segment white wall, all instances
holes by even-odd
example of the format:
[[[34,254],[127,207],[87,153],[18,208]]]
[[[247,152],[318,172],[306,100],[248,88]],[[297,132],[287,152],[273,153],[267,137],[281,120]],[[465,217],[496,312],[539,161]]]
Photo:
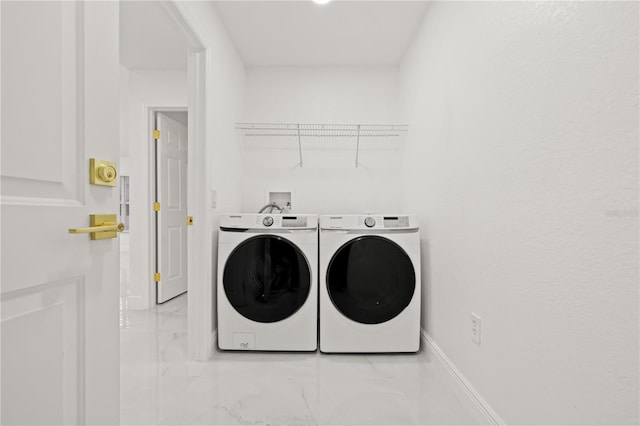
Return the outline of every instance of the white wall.
[[[185,70],[165,71],[131,71],[121,67],[121,152],[123,156],[120,161],[121,175],[130,175],[130,198],[131,202],[129,246],[130,251],[129,286],[127,293],[127,301],[129,309],[147,309],[155,304],[155,292],[152,274],[155,263],[152,243],[154,237],[152,231],[154,225],[151,220],[151,197],[155,186],[150,178],[150,169],[153,153],[150,136],[149,108],[177,107],[187,108],[187,75]]]
[[[265,191],[277,191],[284,190],[293,192],[293,211],[300,213],[344,213],[368,211],[396,211],[400,202],[398,172],[400,150],[371,150],[365,141],[361,142],[360,167],[355,168],[355,139],[314,141],[303,145],[303,167],[298,166],[299,152],[296,138],[289,139],[290,144],[278,145],[274,139],[262,138],[257,141],[244,137],[244,162],[243,211],[256,213],[265,203]],[[245,121],[262,123],[397,124],[400,116],[398,97],[398,68],[381,67],[353,68],[298,68],[259,67],[247,69]],[[285,146],[290,149],[269,149],[276,146]]]
[[[423,274],[425,281],[423,327],[507,424],[638,424],[638,138],[638,2],[433,2],[401,68],[404,104],[410,128],[405,167],[405,210],[419,212],[422,220]],[[470,338],[470,312],[482,317],[482,345],[476,345]]]

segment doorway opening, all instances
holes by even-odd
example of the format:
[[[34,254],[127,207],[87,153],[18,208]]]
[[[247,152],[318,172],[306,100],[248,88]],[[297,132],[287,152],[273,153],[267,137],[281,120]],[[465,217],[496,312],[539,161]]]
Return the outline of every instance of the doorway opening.
[[[200,37],[195,31],[182,5],[172,2],[124,2],[120,8],[121,116],[121,172],[129,177],[129,199],[130,231],[123,241],[121,308],[121,322],[126,327],[128,311],[159,309],[155,278],[156,269],[155,176],[155,143],[151,129],[155,130],[155,113],[160,112],[171,118],[172,113],[185,114],[188,107],[189,165],[186,188],[189,193],[189,214],[195,217],[195,227],[204,226],[208,223],[204,218],[209,212],[196,195],[203,192],[206,157],[205,140],[205,111],[206,50]],[[191,360],[207,360],[211,354],[211,321],[199,312],[203,311],[200,305],[211,302],[201,295],[202,288],[193,284],[210,274],[208,264],[201,262],[198,255],[208,244],[207,232],[188,230],[189,237],[183,244],[195,259],[188,260],[187,286],[190,291],[183,296],[188,324],[188,355]],[[173,116],[176,121],[185,121],[178,116]]]
[[[155,290],[155,304],[162,304],[187,292],[187,227],[189,223],[187,212],[188,140],[188,113],[186,109],[169,110],[169,109],[153,109],[153,129],[154,147],[153,164],[150,168],[154,185],[154,204],[153,221],[155,226],[154,241],[155,270],[154,274]]]

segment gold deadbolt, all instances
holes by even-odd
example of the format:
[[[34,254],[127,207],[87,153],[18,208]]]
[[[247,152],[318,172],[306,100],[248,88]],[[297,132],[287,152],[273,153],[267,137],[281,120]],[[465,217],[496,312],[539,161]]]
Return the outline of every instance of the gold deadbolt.
[[[71,234],[85,234],[89,233],[91,237],[91,240],[96,240],[116,238],[118,233],[124,231],[126,225],[117,222],[117,218],[115,214],[97,215],[92,214],[90,217],[90,227],[82,228],[72,228],[67,231]]]
[[[117,172],[116,163],[92,158],[90,160],[90,183],[96,185],[109,186],[116,187],[116,182]]]
[[[106,182],[111,182],[115,180],[116,175],[116,171],[114,167],[106,165],[100,165],[98,168],[98,175],[101,179],[102,180]]]

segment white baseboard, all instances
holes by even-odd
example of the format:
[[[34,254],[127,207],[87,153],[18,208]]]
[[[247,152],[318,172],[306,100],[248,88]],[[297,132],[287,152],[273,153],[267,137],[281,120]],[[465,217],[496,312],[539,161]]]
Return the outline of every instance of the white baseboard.
[[[491,425],[507,425],[477,391],[473,386],[439,347],[431,338],[424,329],[421,329],[421,334],[424,345],[424,347],[431,351],[451,376],[461,392],[462,399],[469,401],[469,407],[476,416],[478,421],[482,422],[486,422]]]

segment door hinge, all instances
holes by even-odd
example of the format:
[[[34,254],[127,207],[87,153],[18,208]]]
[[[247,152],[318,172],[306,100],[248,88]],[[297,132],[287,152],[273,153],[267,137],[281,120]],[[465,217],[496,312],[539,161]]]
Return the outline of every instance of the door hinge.
[[[159,210],[160,212],[160,202],[154,202],[153,207],[154,211],[158,212]]]
[[[161,274],[158,272],[157,271],[154,275],[154,280],[155,282],[159,282],[161,279]]]
[[[187,216],[187,218],[186,222],[188,226],[192,226],[193,224],[193,216]]]
[[[157,140],[160,138],[160,131],[158,130],[154,130],[153,133],[153,137],[156,141]]]

